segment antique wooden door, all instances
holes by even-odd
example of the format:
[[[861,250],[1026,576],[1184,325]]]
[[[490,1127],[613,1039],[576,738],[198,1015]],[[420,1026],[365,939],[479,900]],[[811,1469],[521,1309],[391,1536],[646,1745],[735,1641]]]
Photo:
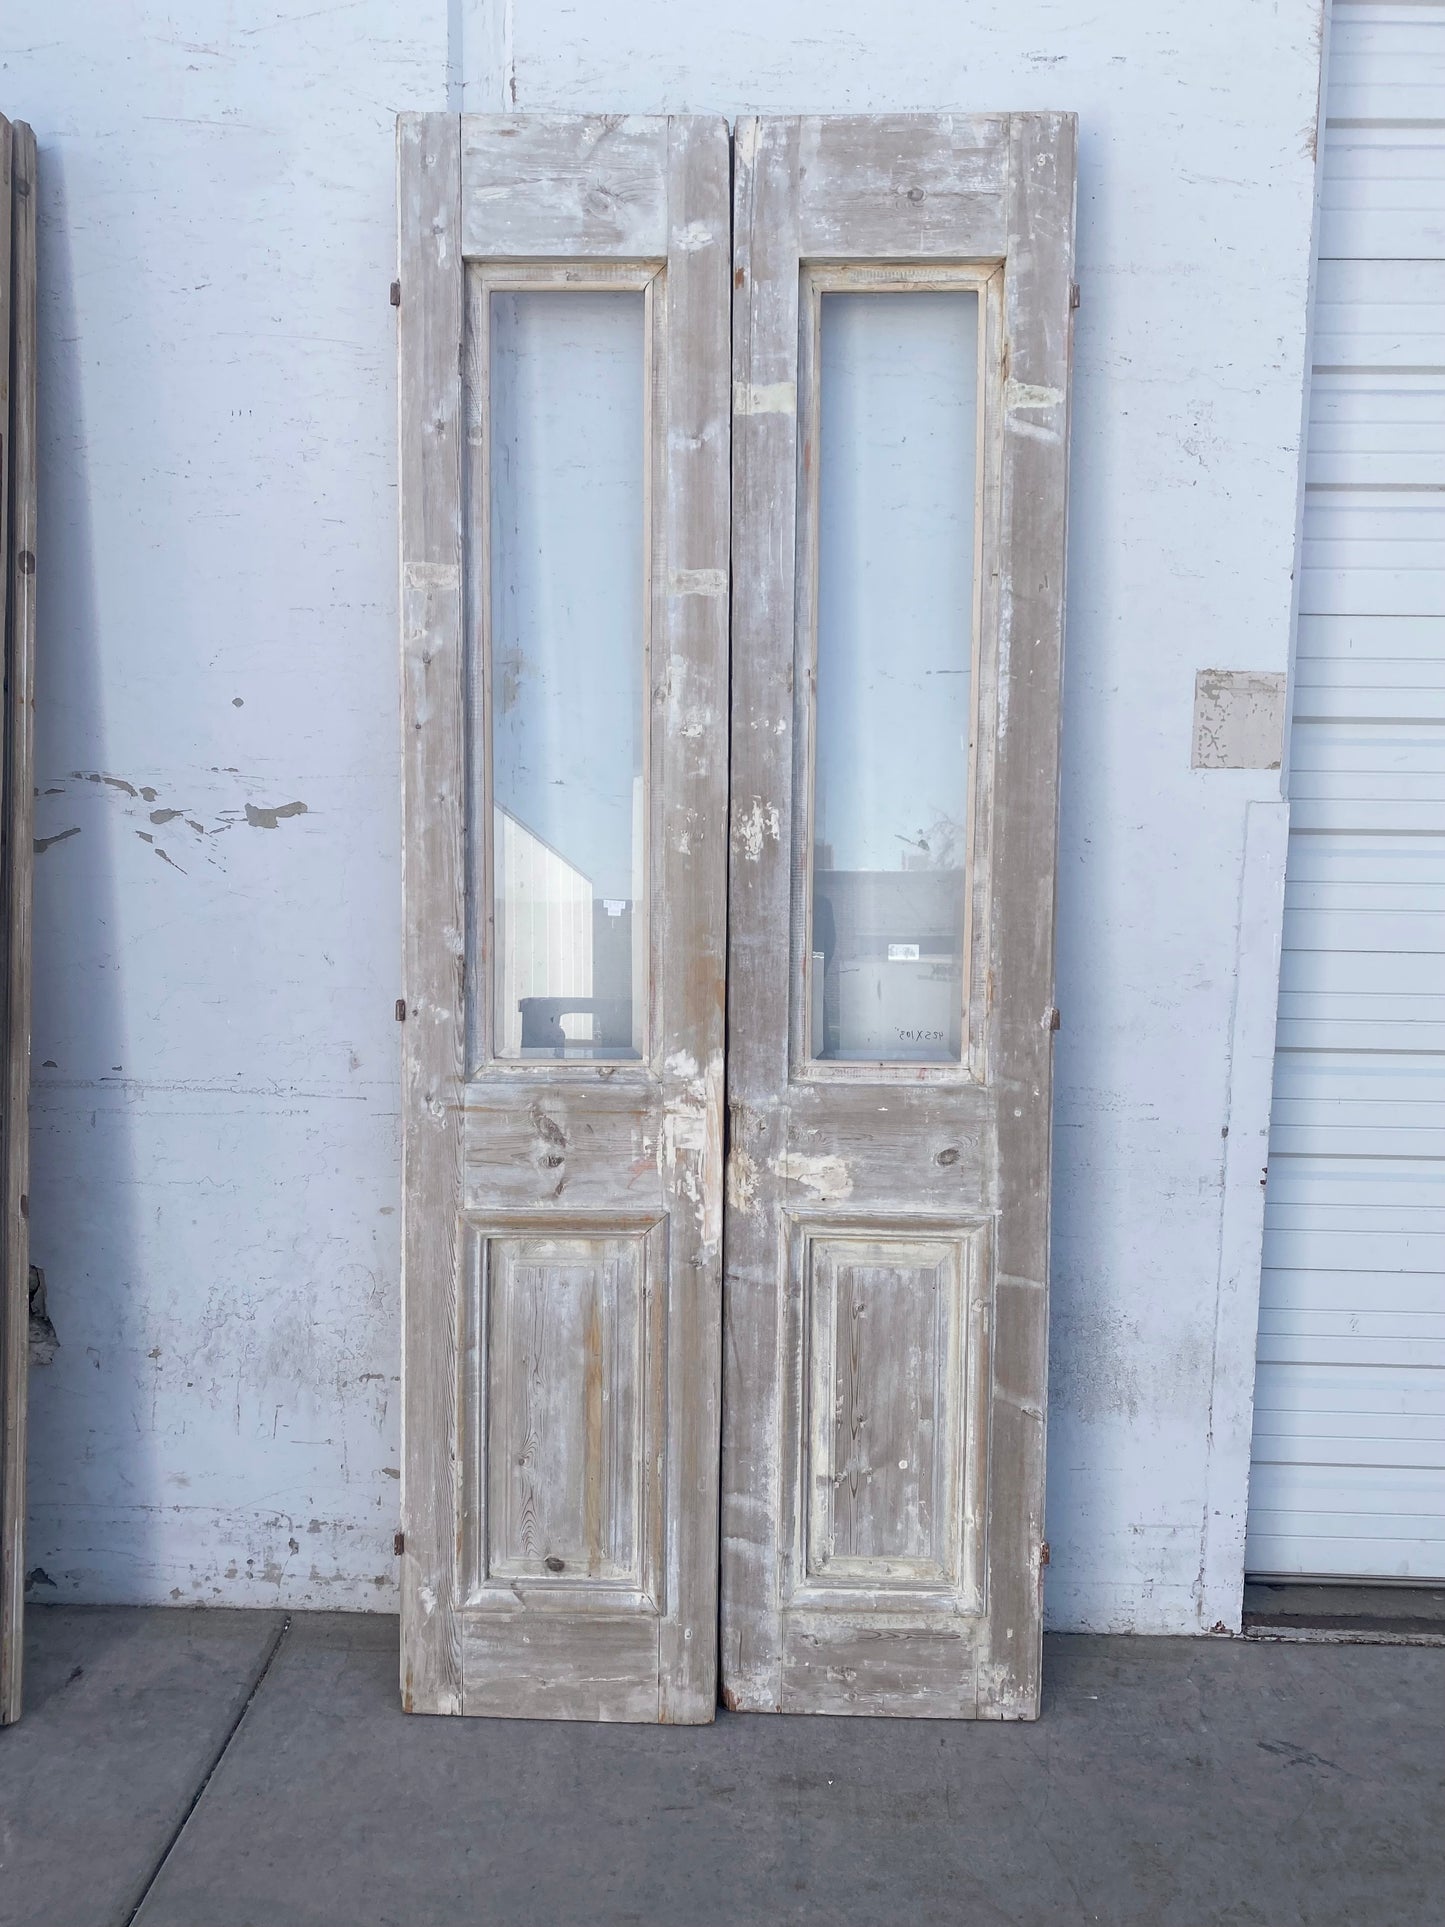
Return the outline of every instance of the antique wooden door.
[[[950,1716],[1032,1717],[1039,1695],[1055,849],[1074,211],[1074,123],[1070,115],[743,120],[735,136],[732,755],[721,1654],[723,1697],[734,1708]]]
[[[1011,1716],[1038,1709],[1054,872],[1073,223],[1073,121],[1067,116],[743,121],[730,211],[726,131],[716,121],[542,117],[402,120],[402,550],[406,744],[406,1130],[403,1690],[415,1709],[637,1719],[708,1719],[716,1690],[720,1556],[723,1696],[736,1708]],[[726,1347],[721,1346],[723,1008],[729,699],[731,711]],[[730,431],[733,679],[728,686]],[[722,1354],[722,1539],[717,1544]]]
[[[403,1701],[414,1710],[668,1721],[710,1720],[716,1689],[729,522],[729,143],[724,123],[701,118],[404,117],[399,125],[402,597],[405,769]]]

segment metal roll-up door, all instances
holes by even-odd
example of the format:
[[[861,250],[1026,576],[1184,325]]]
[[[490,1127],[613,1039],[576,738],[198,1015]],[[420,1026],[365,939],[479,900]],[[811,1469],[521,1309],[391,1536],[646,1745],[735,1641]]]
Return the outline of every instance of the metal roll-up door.
[[[1330,50],[1290,783],[1291,822],[1264,1251],[1247,1569],[1254,1574],[1431,1580],[1445,1576],[1445,5],[1337,2]]]

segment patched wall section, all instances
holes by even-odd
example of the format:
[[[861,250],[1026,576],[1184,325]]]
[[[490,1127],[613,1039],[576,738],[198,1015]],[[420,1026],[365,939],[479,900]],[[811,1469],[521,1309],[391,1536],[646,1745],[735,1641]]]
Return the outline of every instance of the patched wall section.
[[[1056,1625],[1200,1630],[1237,1607],[1257,1286],[1258,1151],[1267,1117],[1282,812],[1273,760],[1191,767],[1195,672],[1223,660],[1275,679],[1287,664],[1319,51],[1319,0],[1212,9],[1111,0],[1085,15],[1060,0],[877,8],[857,0],[751,0],[710,11],[645,0],[466,0],[321,12],[304,0],[103,10],[55,0],[42,40],[7,54],[7,103],[41,139],[42,471],[33,1236],[61,1349],[34,1377],[31,1548],[41,1598],[390,1607],[397,1484],[398,925],[393,116],[401,108],[759,111],[1070,108],[1081,116],[1079,269],[1060,901],[1048,1602]],[[793,405],[760,389],[748,407]]]

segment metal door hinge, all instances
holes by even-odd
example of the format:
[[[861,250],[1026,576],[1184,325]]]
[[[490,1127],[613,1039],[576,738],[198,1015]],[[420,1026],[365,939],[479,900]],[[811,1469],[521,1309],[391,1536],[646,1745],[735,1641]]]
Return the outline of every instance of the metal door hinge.
[[[1049,1032],[1058,1032],[1061,1027],[1061,1014],[1057,1007],[1049,1006],[1044,1013],[1043,1028]]]
[[[405,999],[397,998],[395,1006],[395,1013],[396,1021],[405,1023],[407,1015],[407,1007]]]
[[[405,1551],[405,1533],[399,1530],[394,1534],[393,1543],[394,1556],[401,1557]]]
[[[401,285],[399,280],[393,280],[390,284],[389,294],[390,304],[397,309],[401,304]]]
[[[1069,304],[1071,311],[1080,308],[1081,299],[1080,288],[1078,281],[1072,281],[1070,285]]]
[[[1051,1558],[1050,1547],[1048,1541],[1042,1541],[1040,1549],[1040,1566],[1045,1567],[1049,1566]]]

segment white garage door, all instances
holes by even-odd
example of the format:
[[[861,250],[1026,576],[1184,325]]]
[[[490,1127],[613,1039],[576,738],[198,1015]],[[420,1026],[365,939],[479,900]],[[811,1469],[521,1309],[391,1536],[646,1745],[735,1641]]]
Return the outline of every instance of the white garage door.
[[[1292,809],[1265,1241],[1247,1569],[1253,1573],[1437,1579],[1445,1575],[1445,4],[1336,3],[1331,47],[1290,794]]]

